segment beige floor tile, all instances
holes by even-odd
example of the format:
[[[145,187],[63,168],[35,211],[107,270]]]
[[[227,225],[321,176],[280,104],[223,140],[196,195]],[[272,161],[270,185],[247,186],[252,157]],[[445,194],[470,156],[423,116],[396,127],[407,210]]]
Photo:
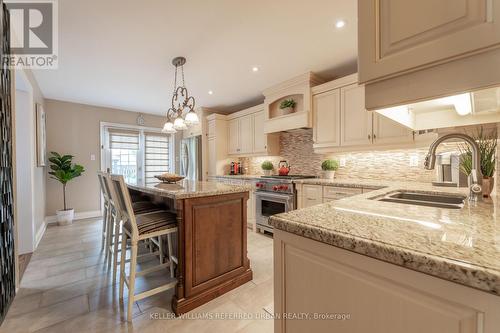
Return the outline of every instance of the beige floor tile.
[[[80,296],[67,301],[56,304],[52,306],[40,308],[32,312],[17,316],[12,316],[8,315],[4,323],[0,328],[0,333],[10,333],[33,332],[56,324],[74,317],[88,313],[89,309],[88,300],[87,296]]]

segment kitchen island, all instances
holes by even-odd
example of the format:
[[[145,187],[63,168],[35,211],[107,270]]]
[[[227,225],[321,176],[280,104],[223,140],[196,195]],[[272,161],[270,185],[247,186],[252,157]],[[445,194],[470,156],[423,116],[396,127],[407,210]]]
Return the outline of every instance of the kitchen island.
[[[373,191],[271,217],[270,222],[274,227],[275,289],[275,313],[335,314],[342,320],[287,320],[282,317],[275,320],[275,332],[330,332],[336,329],[340,332],[407,332],[454,332],[458,333],[471,332],[491,333],[500,331],[500,204],[496,197],[475,203],[465,200],[462,208],[439,208],[382,201],[399,193],[436,194],[465,199],[469,189],[435,187],[429,184],[367,181],[316,180],[299,180],[300,184],[372,187]]]
[[[248,199],[249,186],[228,185],[212,182],[206,182],[184,180],[175,184],[127,184],[129,190],[133,196],[147,197],[151,201],[163,205],[171,211],[177,214],[178,229],[177,246],[177,256],[178,260],[176,271],[177,284],[172,302],[172,308],[176,315],[185,313],[247,282],[252,280],[252,272],[247,254],[247,215],[246,203]]]

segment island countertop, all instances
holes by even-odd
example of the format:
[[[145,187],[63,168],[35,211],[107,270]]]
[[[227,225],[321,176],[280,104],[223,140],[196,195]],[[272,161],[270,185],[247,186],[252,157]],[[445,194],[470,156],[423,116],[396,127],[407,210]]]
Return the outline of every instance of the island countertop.
[[[269,221],[275,228],[398,265],[491,293],[500,296],[500,200],[494,198],[475,203],[466,202],[462,209],[444,209],[378,201],[373,199],[397,191],[408,191],[467,195],[469,189],[435,187],[429,184],[409,182],[405,183],[379,181],[377,190],[332,202],[273,216]],[[374,182],[333,180],[321,182],[322,185],[350,186],[354,183],[364,187],[374,186]],[[318,180],[299,181],[304,184],[318,184]]]
[[[252,188],[248,185],[231,185],[214,182],[183,180],[173,184],[162,183],[154,184],[130,183],[126,183],[130,189],[150,194],[177,200],[181,199],[203,197],[213,196],[234,193],[248,192]]]

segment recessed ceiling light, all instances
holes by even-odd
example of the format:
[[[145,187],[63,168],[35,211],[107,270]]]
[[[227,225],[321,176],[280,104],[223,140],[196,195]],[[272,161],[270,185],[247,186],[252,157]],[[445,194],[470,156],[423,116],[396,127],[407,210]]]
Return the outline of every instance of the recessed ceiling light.
[[[209,91],[208,92],[209,95],[213,95],[213,91],[211,90]]]
[[[343,20],[337,20],[335,24],[335,27],[338,29],[343,28],[346,24],[347,23]]]
[[[259,68],[255,66],[252,68],[253,73],[254,72],[258,72],[259,70]]]

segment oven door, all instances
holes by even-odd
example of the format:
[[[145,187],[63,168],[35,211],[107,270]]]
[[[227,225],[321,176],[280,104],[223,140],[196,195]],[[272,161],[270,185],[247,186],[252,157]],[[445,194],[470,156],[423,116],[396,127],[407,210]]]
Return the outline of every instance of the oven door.
[[[282,194],[263,192],[256,192],[256,218],[257,226],[263,229],[268,231],[272,231],[273,227],[268,222],[269,217],[276,214],[283,213],[290,211],[294,209],[294,196],[289,194]]]

